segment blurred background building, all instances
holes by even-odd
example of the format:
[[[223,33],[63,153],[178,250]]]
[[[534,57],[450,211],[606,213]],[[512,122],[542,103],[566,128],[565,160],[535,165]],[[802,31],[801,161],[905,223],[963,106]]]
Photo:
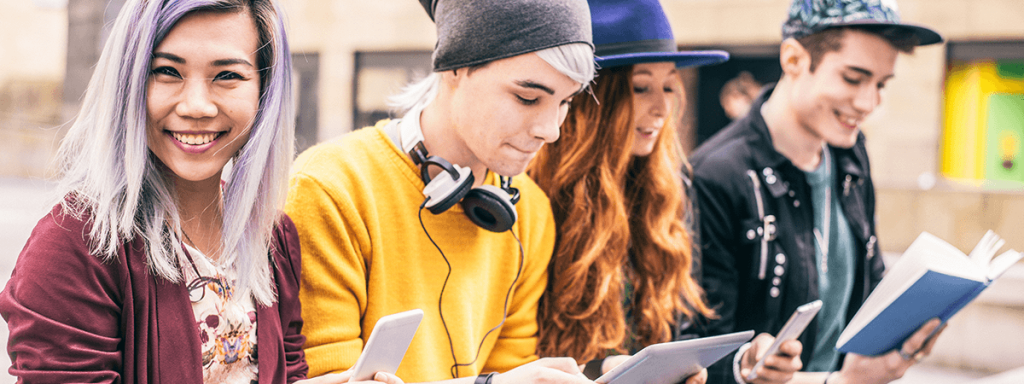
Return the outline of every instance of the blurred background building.
[[[864,125],[878,196],[879,239],[887,257],[895,259],[922,231],[929,231],[968,252],[988,228],[996,231],[1015,249],[1024,250],[1024,21],[1024,0],[898,0],[903,20],[933,27],[945,35],[947,44],[919,48],[915,54],[900,57],[895,76],[884,91],[882,104]],[[428,73],[436,30],[416,0],[280,0],[286,12],[288,31],[293,52],[299,109],[296,134],[299,150],[390,116],[385,99],[408,81]],[[0,197],[5,200],[23,197],[25,188],[45,189],[54,150],[77,110],[107,31],[124,0],[0,0]],[[730,122],[722,102],[724,85],[770,84],[780,76],[778,57],[780,31],[790,0],[662,0],[681,49],[724,49],[733,55],[726,64],[683,71],[687,105],[681,120],[683,147],[693,148]],[[1024,264],[1020,264],[953,320],[927,364],[978,372],[977,376],[1024,367]],[[23,236],[0,248],[1,265],[11,265],[24,241]],[[23,227],[25,238],[36,219],[20,223],[4,221],[0,205],[0,224]],[[6,282],[10,267],[1,272]]]

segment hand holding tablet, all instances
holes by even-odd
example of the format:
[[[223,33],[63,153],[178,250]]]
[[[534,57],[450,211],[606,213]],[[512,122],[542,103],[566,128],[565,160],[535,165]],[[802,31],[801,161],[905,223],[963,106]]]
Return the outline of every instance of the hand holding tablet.
[[[606,384],[658,383],[675,383],[699,372],[741,346],[754,336],[753,330],[711,337],[664,343],[648,346],[624,362],[598,378],[596,382]]]

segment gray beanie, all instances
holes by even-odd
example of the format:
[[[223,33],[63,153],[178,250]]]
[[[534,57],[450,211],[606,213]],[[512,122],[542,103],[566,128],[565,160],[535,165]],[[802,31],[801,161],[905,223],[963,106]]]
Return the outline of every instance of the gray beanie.
[[[420,0],[421,4],[437,25],[438,39],[433,55],[433,71],[438,72],[476,65],[571,43],[586,43],[593,48],[591,22],[589,6],[585,0]]]

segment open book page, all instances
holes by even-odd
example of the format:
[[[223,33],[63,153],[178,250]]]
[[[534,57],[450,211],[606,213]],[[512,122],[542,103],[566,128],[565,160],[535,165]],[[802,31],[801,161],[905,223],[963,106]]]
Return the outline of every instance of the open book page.
[[[970,254],[969,258],[974,261],[977,265],[986,269],[987,268],[996,252],[1005,244],[1005,241],[1000,239],[992,230],[988,230],[981,240]]]
[[[993,280],[999,277],[1015,264],[1023,258],[1024,258],[1024,253],[1015,251],[1011,249],[992,260],[989,266],[988,280]]]
[[[968,257],[979,267],[987,273],[983,276],[988,280],[993,280],[1001,276],[1004,272],[1021,259],[1024,255],[1013,250],[1012,249],[996,257],[994,257],[998,250],[1004,246],[1006,242],[989,229]],[[944,268],[942,271],[946,272]]]
[[[909,286],[907,283],[922,275],[928,269],[953,276],[985,282],[988,268],[983,265],[979,265],[960,250],[941,239],[927,232],[923,232],[908,248],[899,259],[886,273],[885,277],[876,288],[871,296],[878,292],[896,293],[901,292],[900,288]],[[983,254],[996,252],[987,246],[982,249],[976,248],[976,252]],[[865,305],[872,301],[870,297]],[[991,254],[984,259],[991,259]]]
[[[904,253],[893,269],[899,268],[906,258],[913,261],[910,266],[916,269],[928,269],[945,274],[983,282],[987,281],[988,269],[987,264],[998,249],[992,247],[1003,243],[998,237],[993,234],[995,242],[991,237],[979,244],[972,253],[979,255],[975,258],[968,257],[961,251],[947,242],[927,232],[923,232]],[[984,259],[985,264],[978,264]]]

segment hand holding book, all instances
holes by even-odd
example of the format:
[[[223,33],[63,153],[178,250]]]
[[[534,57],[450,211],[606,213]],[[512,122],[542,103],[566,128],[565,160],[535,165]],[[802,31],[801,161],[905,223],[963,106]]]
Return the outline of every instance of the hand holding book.
[[[942,240],[926,232],[919,236],[882,280],[852,319],[839,338],[836,348],[843,352],[872,356],[883,355],[897,348],[928,320],[936,317],[944,322],[969,303],[1024,255],[1012,250],[992,258],[1005,242],[989,230],[969,257]]]
[[[851,353],[846,356],[841,371],[831,374],[827,379],[827,384],[844,384],[848,383],[869,384],[880,384],[887,383],[901,378],[908,368],[914,365],[917,361],[930,353],[936,341],[945,327],[937,317],[927,322],[915,332],[902,344],[900,349],[895,349],[885,354],[877,356],[867,356]]]

